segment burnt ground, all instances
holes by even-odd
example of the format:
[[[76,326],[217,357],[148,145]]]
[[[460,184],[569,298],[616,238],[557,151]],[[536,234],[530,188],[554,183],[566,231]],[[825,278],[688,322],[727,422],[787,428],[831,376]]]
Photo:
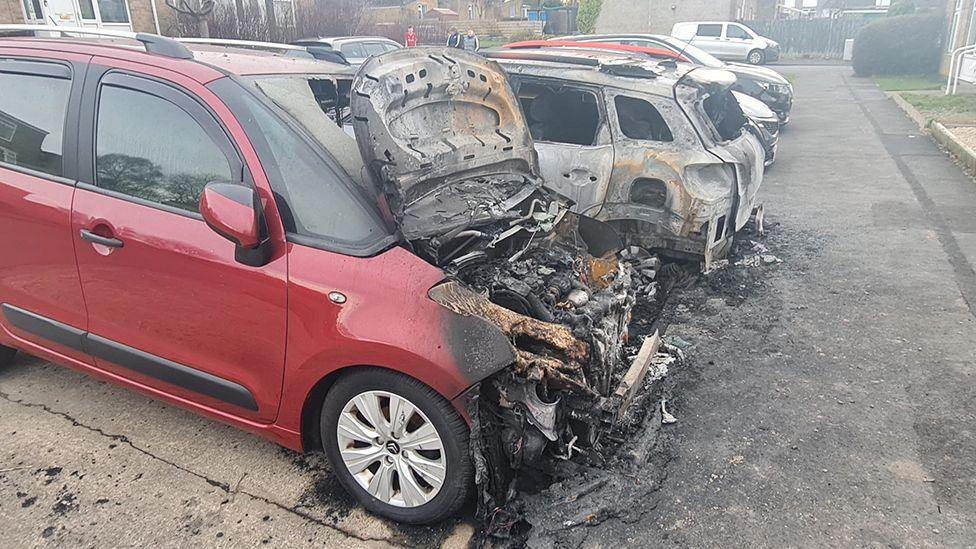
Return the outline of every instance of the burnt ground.
[[[678,423],[661,426],[656,406],[642,430],[621,440],[627,450],[640,450],[633,459],[611,462],[604,472],[584,471],[527,498],[526,508],[538,524],[528,541],[535,546],[965,546],[976,540],[976,391],[973,372],[976,365],[976,274],[976,187],[868,81],[854,79],[843,66],[779,67],[795,75],[798,100],[793,123],[783,133],[779,163],[769,173],[762,193],[773,227],[763,242],[783,263],[722,269],[671,295],[662,319],[673,342],[686,346],[688,357],[659,387]],[[432,528],[405,528],[367,515],[337,488],[320,456],[300,456],[236,430],[42,361],[22,356],[0,374],[0,540],[3,547],[59,545],[376,546],[464,547],[473,533],[470,508],[455,521]]]
[[[550,531],[532,541],[536,546],[969,546],[976,540],[976,280],[976,186],[868,81],[855,79],[845,67],[787,67],[797,77],[795,118],[782,136],[780,161],[769,173],[763,195],[773,227],[762,243],[784,262],[756,267],[733,266],[705,277],[692,288],[672,294],[663,319],[669,335],[688,345],[689,362],[669,377],[669,409],[680,421],[660,428],[657,447],[648,455],[644,473],[658,482],[620,514],[588,527],[545,523]],[[599,497],[591,501],[594,509],[608,503]]]

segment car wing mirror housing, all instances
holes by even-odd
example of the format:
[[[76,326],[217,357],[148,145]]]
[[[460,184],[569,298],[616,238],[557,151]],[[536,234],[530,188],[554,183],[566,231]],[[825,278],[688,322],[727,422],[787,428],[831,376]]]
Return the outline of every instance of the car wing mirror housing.
[[[253,188],[239,184],[223,182],[211,182],[205,187],[200,199],[199,206],[200,212],[208,226],[219,235],[234,243],[236,247],[235,258],[239,263],[254,267],[263,266],[270,261],[271,244],[259,198]]]

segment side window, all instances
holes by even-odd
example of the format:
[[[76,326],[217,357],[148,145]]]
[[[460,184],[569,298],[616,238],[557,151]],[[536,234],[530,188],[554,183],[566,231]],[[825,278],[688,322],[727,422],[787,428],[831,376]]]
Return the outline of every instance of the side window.
[[[720,37],[722,33],[722,24],[698,24],[697,36],[704,37]]]
[[[262,165],[271,182],[286,231],[347,244],[361,243],[373,237],[376,226],[370,212],[337,177],[335,173],[301,136],[255,99],[244,94],[243,99],[255,128],[255,135],[249,134],[258,147],[266,146],[271,158],[262,155]],[[325,114],[320,112],[321,118],[328,123]]]
[[[360,59],[368,57],[368,55],[363,47],[362,43],[351,43],[340,46],[341,53],[348,59]]]
[[[615,96],[615,105],[621,132],[630,139],[664,142],[673,142],[673,135],[667,123],[657,109],[650,103],[642,99],[623,96]]]
[[[25,74],[16,72],[0,72],[0,157],[0,163],[26,168],[55,176],[62,176],[62,142],[71,83],[69,78]],[[0,71],[4,68],[4,62],[0,60]]]
[[[746,30],[741,27],[737,25],[727,25],[727,37],[735,39],[751,39],[752,37]]]
[[[235,175],[224,153],[195,119],[179,106],[161,97],[122,87],[102,85],[99,98],[96,137],[95,182],[96,186],[138,198],[193,212],[198,211],[198,202],[204,186],[211,181],[239,182],[240,174]]]
[[[382,43],[378,42],[368,42],[363,44],[365,49],[365,53],[370,56],[379,55],[387,51],[386,45]]]
[[[585,146],[591,146],[595,144],[600,127],[601,117],[596,96],[588,91],[538,83],[524,82],[519,86],[518,97],[528,120],[530,132],[534,140]]]

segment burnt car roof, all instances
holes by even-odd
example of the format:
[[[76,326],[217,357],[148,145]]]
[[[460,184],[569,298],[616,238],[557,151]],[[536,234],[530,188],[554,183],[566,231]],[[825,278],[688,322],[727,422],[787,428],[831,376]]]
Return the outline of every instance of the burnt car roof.
[[[486,56],[496,60],[510,72],[541,75],[552,70],[552,77],[567,80],[573,80],[663,96],[672,96],[674,86],[689,73],[703,70],[684,63],[664,63],[636,54],[587,47],[582,43],[579,48],[568,47],[541,48],[529,50],[512,50],[485,52]],[[707,79],[707,73],[700,76]],[[643,77],[640,72],[647,72]],[[722,75],[721,80],[727,79]]]

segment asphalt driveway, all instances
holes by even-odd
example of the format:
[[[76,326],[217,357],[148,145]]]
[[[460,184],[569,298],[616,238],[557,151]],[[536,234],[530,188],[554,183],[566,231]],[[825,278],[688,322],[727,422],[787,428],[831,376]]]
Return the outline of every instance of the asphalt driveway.
[[[732,267],[672,299],[668,332],[691,343],[692,364],[676,374],[672,411],[680,421],[663,429],[668,454],[660,491],[641,505],[637,520],[614,520],[565,532],[551,543],[590,546],[651,546],[968,545],[976,538],[976,278],[976,186],[868,81],[852,78],[849,68],[825,66],[780,67],[796,76],[797,101],[793,121],[782,136],[780,161],[768,176],[763,194],[774,228],[764,242],[784,263],[760,267]],[[331,481],[327,466],[316,457],[303,457],[217,423],[23,355],[0,375],[0,540],[5,548],[47,544],[184,546],[199,543],[233,546],[362,545],[464,546],[474,529],[463,520],[433,528],[403,528],[371,517],[351,503]]]

